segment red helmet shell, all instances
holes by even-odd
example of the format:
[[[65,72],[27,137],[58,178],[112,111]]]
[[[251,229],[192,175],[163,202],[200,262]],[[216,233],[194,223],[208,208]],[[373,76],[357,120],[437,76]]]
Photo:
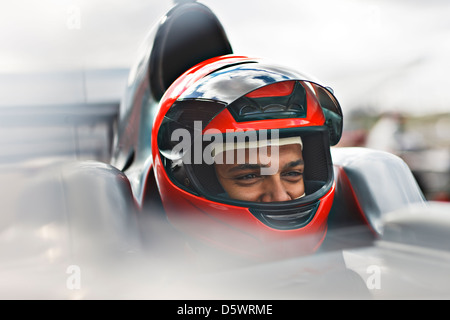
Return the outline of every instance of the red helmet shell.
[[[191,94],[192,87],[224,69],[234,66],[256,64],[261,60],[240,56],[229,55],[207,60],[188,70],[171,85],[161,100],[158,113],[153,124],[152,141],[153,169],[165,211],[171,224],[184,233],[211,246],[242,255],[261,258],[309,254],[317,250],[326,235],[328,214],[331,208],[336,184],[332,178],[320,194],[320,198],[315,199],[316,206],[315,213],[305,226],[292,229],[278,229],[264,223],[253,214],[248,207],[215,201],[216,200],[186,190],[174,183],[167,173],[157,140],[159,130],[167,113],[175,102]],[[282,95],[289,90],[289,81],[295,80],[303,81],[307,99],[307,109],[306,116],[302,118],[278,118],[240,122],[235,119],[226,107],[207,124],[204,130],[213,128],[225,133],[227,129],[244,130],[250,128],[259,129],[290,129],[310,127],[315,128],[326,126],[326,120],[320,100],[314,90],[313,82],[303,77],[293,76],[280,81],[273,81],[272,85],[257,87],[258,91],[243,92],[250,97],[261,97],[275,94]]]

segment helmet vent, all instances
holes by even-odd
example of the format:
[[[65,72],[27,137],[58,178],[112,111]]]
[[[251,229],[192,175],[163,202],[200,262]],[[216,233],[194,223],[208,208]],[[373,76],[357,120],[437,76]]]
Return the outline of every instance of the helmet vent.
[[[260,209],[250,208],[250,212],[262,222],[270,227],[277,229],[286,230],[297,229],[303,227],[309,223],[315,214],[318,208],[319,202],[313,203],[315,204],[285,209]]]
[[[300,83],[296,82],[291,94],[282,96],[273,96],[255,97],[251,94],[242,97],[230,104],[228,108],[235,119],[240,122],[269,119],[296,118],[306,118],[306,91]],[[253,92],[256,92],[261,89],[258,89]]]

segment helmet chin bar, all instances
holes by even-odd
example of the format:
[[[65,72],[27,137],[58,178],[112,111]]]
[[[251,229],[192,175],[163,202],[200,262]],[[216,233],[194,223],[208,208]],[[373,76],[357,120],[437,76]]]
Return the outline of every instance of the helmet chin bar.
[[[252,214],[262,222],[268,226],[276,229],[283,230],[287,230],[298,229],[306,225],[311,221],[315,214],[319,205],[320,201],[318,201],[312,204],[296,207],[288,209],[284,208],[276,209],[268,209],[270,210],[251,208],[249,209]]]

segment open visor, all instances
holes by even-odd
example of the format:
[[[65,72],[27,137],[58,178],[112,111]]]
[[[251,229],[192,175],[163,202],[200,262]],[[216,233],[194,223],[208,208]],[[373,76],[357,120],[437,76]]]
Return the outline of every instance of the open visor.
[[[189,88],[178,98],[177,102],[193,100],[200,101],[213,101],[219,103],[224,107],[228,106],[236,120],[240,122],[255,120],[255,118],[243,116],[240,117],[233,105],[238,99],[251,92],[259,88],[272,84],[296,80],[304,86],[306,85],[310,87],[315,95],[326,118],[326,126],[328,127],[330,136],[330,144],[334,145],[338,143],[342,135],[343,119],[342,111],[338,101],[330,88],[320,85],[318,81],[307,75],[287,69],[283,67],[259,62],[252,62],[240,63],[217,70],[204,77]],[[252,110],[260,112],[259,117],[261,119],[296,117],[298,118],[305,116],[304,110],[298,109],[298,105],[284,110],[269,108],[266,110]]]

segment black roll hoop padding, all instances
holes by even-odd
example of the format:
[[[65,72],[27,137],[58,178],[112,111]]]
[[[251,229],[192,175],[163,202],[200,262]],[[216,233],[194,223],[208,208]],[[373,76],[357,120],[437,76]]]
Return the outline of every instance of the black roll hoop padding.
[[[208,7],[195,1],[175,1],[176,5],[168,12],[161,22],[156,33],[149,61],[149,74],[151,90],[156,100],[160,100],[163,94],[168,88],[179,76],[190,68],[201,62],[211,58],[233,53],[232,49],[224,29],[217,17]]]

